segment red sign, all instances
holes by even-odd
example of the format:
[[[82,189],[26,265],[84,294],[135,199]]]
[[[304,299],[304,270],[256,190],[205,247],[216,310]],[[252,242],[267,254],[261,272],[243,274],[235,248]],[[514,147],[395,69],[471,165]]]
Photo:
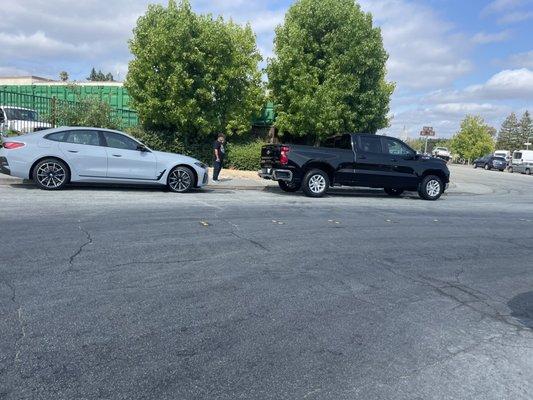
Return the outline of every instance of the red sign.
[[[424,136],[427,137],[431,136],[432,137],[436,136],[436,134],[433,128],[434,127],[423,127],[422,131],[420,132],[420,136]]]

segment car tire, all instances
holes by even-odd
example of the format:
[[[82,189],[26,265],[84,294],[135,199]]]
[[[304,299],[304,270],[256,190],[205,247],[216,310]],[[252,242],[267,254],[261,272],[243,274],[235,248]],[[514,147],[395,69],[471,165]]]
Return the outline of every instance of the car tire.
[[[508,170],[508,172],[512,174],[513,172],[514,174],[514,170],[513,167],[509,167]]]
[[[318,169],[314,169],[307,172],[304,177],[302,187],[304,194],[309,197],[319,198],[324,196],[329,188],[330,185],[330,181],[327,173],[322,170]]]
[[[281,190],[288,193],[292,193],[296,192],[300,190],[302,185],[301,184],[297,184],[290,182],[282,181],[278,181],[278,184]]]
[[[531,170],[528,168],[527,167],[525,171],[526,175],[531,175]]]
[[[478,167],[477,163],[474,163],[473,167],[475,168],[473,169],[477,169]]]
[[[33,179],[35,183],[40,189],[47,190],[61,190],[70,180],[70,173],[66,163],[58,159],[52,158],[41,160],[34,168],[32,174]]]
[[[195,180],[195,176],[193,172],[189,167],[183,166],[178,166],[171,170],[168,176],[167,181],[167,186],[170,191],[177,193],[185,193],[190,191],[196,184]]]
[[[441,179],[437,176],[433,175],[425,176],[419,186],[418,192],[420,197],[425,200],[435,201],[440,198],[444,191],[444,186]]]
[[[491,169],[490,165],[489,164],[485,164],[484,169],[488,171]]]
[[[404,190],[402,189],[389,188],[385,188],[384,190],[386,194],[392,197],[400,197],[404,192]]]

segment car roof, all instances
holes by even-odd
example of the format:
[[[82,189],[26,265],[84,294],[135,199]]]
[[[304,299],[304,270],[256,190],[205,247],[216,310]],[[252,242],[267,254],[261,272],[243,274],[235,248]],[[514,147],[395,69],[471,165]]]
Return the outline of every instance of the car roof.
[[[61,127],[53,128],[37,132],[38,133],[50,134],[52,133],[65,131],[80,130],[86,130],[101,131],[115,133],[123,135],[128,137],[136,141],[136,142],[140,142],[139,140],[124,132],[116,130],[104,128],[91,127],[69,126],[63,126]]]

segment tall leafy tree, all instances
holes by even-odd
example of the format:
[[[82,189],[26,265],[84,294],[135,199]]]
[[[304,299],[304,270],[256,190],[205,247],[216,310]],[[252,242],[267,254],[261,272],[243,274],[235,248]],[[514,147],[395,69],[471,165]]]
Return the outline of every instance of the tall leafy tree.
[[[178,139],[199,141],[214,132],[241,133],[250,131],[253,116],[259,114],[264,100],[260,72],[258,68],[261,57],[257,49],[255,37],[250,26],[243,26],[208,15],[197,15],[192,11],[189,1],[183,0],[178,4],[171,0],[166,8],[160,5],[150,5],[145,15],[139,18],[130,47],[134,57],[130,63],[128,75],[125,83],[141,119],[146,125],[178,133]]]
[[[373,26],[372,15],[364,12],[354,0],[297,0],[287,13],[283,24],[276,29],[275,48],[275,58],[270,59],[267,70],[271,92],[276,108],[276,125],[282,135],[286,133],[307,137],[310,142],[316,142],[332,134],[343,132],[374,132],[389,125],[387,115],[394,85],[385,80],[388,55],[384,48],[380,29]]]
[[[480,116],[468,116],[462,121],[460,131],[451,139],[451,148],[453,153],[470,162],[479,157],[494,152],[494,141],[491,135],[490,128]]]
[[[517,117],[515,113],[511,113],[505,120],[502,125],[499,132],[496,145],[498,149],[505,150],[513,151],[520,147],[518,144],[519,140],[519,126]]]
[[[62,71],[59,73],[59,77],[62,82],[64,82],[68,81],[69,77],[68,73],[66,71]]]
[[[520,148],[523,148],[524,143],[529,143],[533,138],[533,124],[530,113],[526,110],[521,119],[519,123],[519,129],[518,127],[519,132]]]

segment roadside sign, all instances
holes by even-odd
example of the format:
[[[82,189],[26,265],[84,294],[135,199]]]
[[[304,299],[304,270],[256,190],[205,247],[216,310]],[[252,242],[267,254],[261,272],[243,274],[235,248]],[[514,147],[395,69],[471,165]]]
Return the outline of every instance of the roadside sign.
[[[422,131],[420,132],[420,136],[427,137],[432,137],[436,136],[436,134],[433,127],[423,127]]]

